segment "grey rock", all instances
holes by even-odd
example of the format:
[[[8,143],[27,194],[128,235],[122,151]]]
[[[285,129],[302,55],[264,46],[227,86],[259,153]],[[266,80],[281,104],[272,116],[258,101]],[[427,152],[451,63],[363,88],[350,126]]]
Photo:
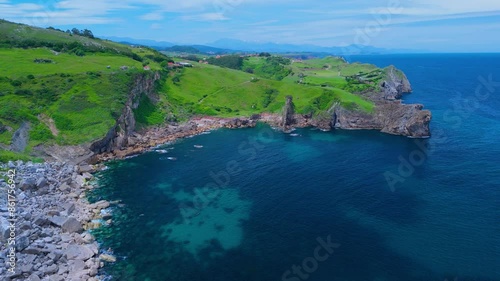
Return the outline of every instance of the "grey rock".
[[[41,280],[44,281],[64,281],[64,277],[56,274],[48,276]],[[71,281],[73,281],[72,279]]]
[[[56,273],[58,270],[58,266],[54,264],[52,265],[47,267],[44,271],[44,273],[48,275]]]
[[[71,190],[71,188],[67,183],[63,183],[59,186],[59,190],[65,192]]]
[[[66,215],[70,215],[75,209],[75,204],[73,203],[68,203],[64,204],[65,213]]]
[[[27,222],[25,222],[21,224],[18,228],[22,231],[31,230],[32,228],[31,224]]]
[[[110,205],[110,203],[109,202],[105,200],[100,200],[102,201],[99,201],[91,205],[95,208],[98,209],[99,209],[99,210],[108,208]]]
[[[29,131],[30,127],[29,123],[25,122],[23,122],[21,126],[14,134],[12,138],[11,145],[11,150],[15,152],[24,152],[28,144],[29,136]]]
[[[2,216],[0,216],[0,241],[2,242],[6,242],[9,237],[10,233],[10,224],[8,220]]]
[[[28,178],[23,178],[20,183],[19,186],[19,188],[23,191],[34,189],[36,187],[36,183],[37,183],[35,179],[30,177]]]
[[[77,175],[75,179],[75,181],[79,188],[80,187],[81,187],[85,185],[85,178],[83,176],[79,175]]]
[[[37,275],[34,273],[32,274],[28,277],[27,281],[41,281],[41,280],[38,275]]]
[[[87,247],[86,246],[78,245],[69,245],[65,252],[65,255],[68,260],[81,260],[85,261],[94,256],[95,255],[93,251]]]
[[[112,263],[116,262],[116,257],[115,257],[111,255],[106,254],[102,254],[99,256],[100,260]]]
[[[82,240],[84,243],[89,244],[94,242],[94,238],[90,233],[86,232],[87,233],[82,234]]]
[[[32,254],[27,254],[21,259],[25,262],[29,264],[32,264],[33,263],[37,256]]]
[[[35,247],[30,247],[26,248],[23,252],[23,253],[27,254],[36,255],[40,255],[38,254],[42,253],[42,249]]]
[[[33,264],[26,264],[19,266],[19,271],[21,271],[23,273],[32,273],[33,269]]]
[[[80,222],[74,218],[70,217],[62,224],[62,229],[64,232],[71,233],[79,233],[83,232],[83,228]]]
[[[39,216],[36,216],[33,222],[35,225],[42,226],[46,225],[48,222],[46,218],[42,215],[37,215]]]
[[[89,173],[93,171],[93,168],[89,165],[80,165],[78,168],[78,172],[82,174],[85,173]]]
[[[28,247],[30,243],[29,238],[28,236],[24,235],[17,237],[16,242],[16,250],[18,251],[22,251]]]
[[[58,216],[54,216],[50,218],[49,217],[49,221],[53,224],[57,226],[62,227],[62,226],[68,219],[68,217]]]
[[[83,178],[87,180],[92,179],[93,176],[89,173],[84,173],[82,174]]]
[[[42,176],[38,178],[36,182],[36,186],[39,188],[41,188],[46,187],[48,183],[46,179],[44,179],[46,178]]]
[[[82,271],[85,269],[85,263],[84,261],[80,259],[76,259],[69,262],[69,271],[73,272]]]
[[[60,251],[54,251],[50,253],[47,255],[47,259],[48,258],[53,261],[56,262],[61,258],[62,254]]]

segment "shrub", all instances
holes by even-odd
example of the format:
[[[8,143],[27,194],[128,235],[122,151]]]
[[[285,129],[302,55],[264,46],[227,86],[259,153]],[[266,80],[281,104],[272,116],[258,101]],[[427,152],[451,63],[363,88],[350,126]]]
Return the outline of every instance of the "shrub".
[[[73,122],[68,118],[62,115],[58,114],[54,114],[53,117],[54,120],[57,128],[58,128],[61,130],[72,130],[74,126],[73,127]]]
[[[50,130],[44,124],[40,123],[34,127],[30,132],[30,137],[32,140],[44,142],[54,138]]]
[[[27,78],[31,80],[35,79],[35,76],[31,74],[30,74],[26,76],[28,77]]]
[[[22,84],[22,82],[18,80],[13,80],[12,82],[11,80],[11,85],[15,87],[20,87]]]

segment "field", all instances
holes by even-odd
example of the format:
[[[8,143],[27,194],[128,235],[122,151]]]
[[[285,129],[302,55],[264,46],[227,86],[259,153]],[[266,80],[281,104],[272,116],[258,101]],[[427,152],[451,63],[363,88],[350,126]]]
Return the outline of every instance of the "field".
[[[153,72],[161,69],[160,60],[168,60],[168,58],[149,48],[134,48],[113,42],[70,35],[58,31],[37,28],[0,21],[0,96],[0,145],[6,146],[10,144],[14,131],[18,129],[24,120],[31,123],[30,140],[27,149],[22,155],[0,149],[0,160],[25,158],[38,144],[55,144],[68,145],[85,143],[103,137],[114,124],[122,109],[127,97],[132,78],[143,71],[143,65],[148,64]],[[83,56],[68,52],[57,52],[47,47],[15,48],[7,41],[18,45],[27,42],[33,45],[60,43],[65,45],[75,42],[105,48],[92,51],[86,48]],[[121,66],[127,66],[127,70],[122,70]]]
[[[189,68],[171,75],[178,77],[179,82],[174,82],[175,79],[168,79],[163,89],[167,100],[186,109],[188,113],[214,115],[229,117],[238,116],[248,116],[255,113],[272,112],[281,112],[286,96],[290,95],[294,97],[294,102],[298,113],[308,113],[326,110],[336,101],[347,107],[357,107],[362,110],[369,112],[373,109],[373,104],[357,95],[353,94],[342,89],[333,87],[327,88],[315,85],[300,84],[292,79],[275,80],[260,78],[253,74],[225,68],[195,63],[193,68]],[[332,78],[339,84],[348,85],[344,78]],[[327,77],[323,79],[331,79]],[[321,78],[310,77],[317,79]]]
[[[297,113],[318,115],[335,105],[371,113],[375,104],[357,93],[376,92],[386,72],[371,65],[346,63],[342,58],[332,57],[302,61],[266,54],[262,56],[245,57],[231,55],[218,61],[215,57],[209,58],[211,65],[194,62],[192,68],[166,68],[169,62],[184,60],[170,58],[150,48],[128,46],[100,39],[92,39],[55,30],[42,29],[8,22],[0,20],[0,113],[0,147],[7,148],[15,131],[27,120],[31,125],[29,145],[25,152],[18,154],[0,149],[0,160],[26,158],[38,144],[72,145],[86,143],[102,138],[115,123],[125,104],[134,76],[150,72],[143,70],[143,66],[149,65],[152,71],[162,72],[162,80],[157,83],[159,100],[156,104],[144,97],[135,111],[137,123],[140,128],[172,121],[178,122],[200,115],[228,117],[245,117],[260,113],[280,113],[287,96],[292,96]]]

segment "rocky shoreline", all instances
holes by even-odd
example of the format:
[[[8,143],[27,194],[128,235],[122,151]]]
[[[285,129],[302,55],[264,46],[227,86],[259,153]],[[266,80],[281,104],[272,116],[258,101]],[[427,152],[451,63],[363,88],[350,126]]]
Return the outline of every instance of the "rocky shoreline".
[[[0,280],[63,281],[63,280],[82,281],[102,280],[97,271],[104,266],[105,262],[114,262],[115,258],[108,252],[102,250],[89,231],[98,227],[103,223],[112,223],[109,211],[103,211],[110,207],[110,202],[102,201],[90,204],[85,197],[85,191],[94,188],[89,182],[94,178],[90,173],[94,171],[96,167],[86,165],[82,166],[76,166],[64,163],[35,163],[18,161],[0,165],[0,238],[1,242],[0,255]],[[7,176],[15,172],[13,187]],[[12,197],[7,197],[11,189],[15,190]],[[15,230],[11,223],[10,219],[15,219]],[[16,260],[10,259],[15,251]],[[13,243],[11,237],[15,238]]]
[[[232,129],[239,128],[248,128],[255,127],[257,123],[255,119],[249,118],[225,118],[204,117],[200,118],[194,118],[185,124],[177,125],[167,125],[163,127],[156,127],[148,129],[140,133],[135,133],[128,137],[126,146],[114,149],[95,155],[88,160],[93,164],[104,162],[116,159],[122,159],[129,156],[140,154],[161,145],[180,139],[197,135],[209,131],[222,128],[228,128]]]

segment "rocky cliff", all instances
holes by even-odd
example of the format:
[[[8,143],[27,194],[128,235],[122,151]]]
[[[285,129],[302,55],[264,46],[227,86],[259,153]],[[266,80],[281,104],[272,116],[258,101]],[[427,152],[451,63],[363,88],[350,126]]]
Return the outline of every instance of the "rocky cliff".
[[[104,138],[92,144],[90,148],[93,152],[98,153],[110,152],[117,149],[121,149],[127,147],[130,143],[136,128],[136,122],[134,114],[134,109],[137,109],[140,101],[143,95],[147,95],[152,101],[157,100],[155,88],[155,83],[160,77],[159,73],[144,73],[142,74],[138,74],[134,80],[132,88],[130,90],[129,97],[121,114],[116,123],[108,132]]]
[[[291,96],[287,96],[286,99],[285,105],[283,109],[282,118],[280,125],[282,127],[286,130],[290,128],[289,127],[295,123],[295,117],[294,119],[295,111],[295,110],[293,102],[293,97]]]
[[[264,116],[261,120],[274,126],[282,128],[286,131],[293,127],[305,127],[312,126],[323,130],[340,129],[368,129],[377,130],[386,133],[417,138],[425,138],[430,136],[430,131],[429,126],[431,119],[431,112],[427,110],[423,110],[423,105],[419,104],[405,104],[400,100],[403,95],[412,91],[411,86],[405,74],[391,65],[385,69],[385,79],[380,83],[378,91],[367,94],[365,98],[370,99],[375,105],[373,112],[367,112],[360,110],[343,108],[339,103],[333,104],[330,110],[314,115],[307,115],[293,114],[293,102],[291,98],[287,98],[284,108],[282,116],[276,116],[270,115]]]
[[[412,89],[406,75],[392,66],[385,69],[386,76],[380,87],[380,92],[368,97],[375,103],[375,108],[373,112],[369,113],[353,110],[347,110],[341,107],[337,107],[334,112],[331,124],[331,128],[352,129],[372,129],[391,134],[419,138],[430,137],[430,131],[429,126],[431,119],[431,112],[427,110],[423,110],[423,105],[419,104],[405,104],[400,100],[404,93],[410,93]]]

